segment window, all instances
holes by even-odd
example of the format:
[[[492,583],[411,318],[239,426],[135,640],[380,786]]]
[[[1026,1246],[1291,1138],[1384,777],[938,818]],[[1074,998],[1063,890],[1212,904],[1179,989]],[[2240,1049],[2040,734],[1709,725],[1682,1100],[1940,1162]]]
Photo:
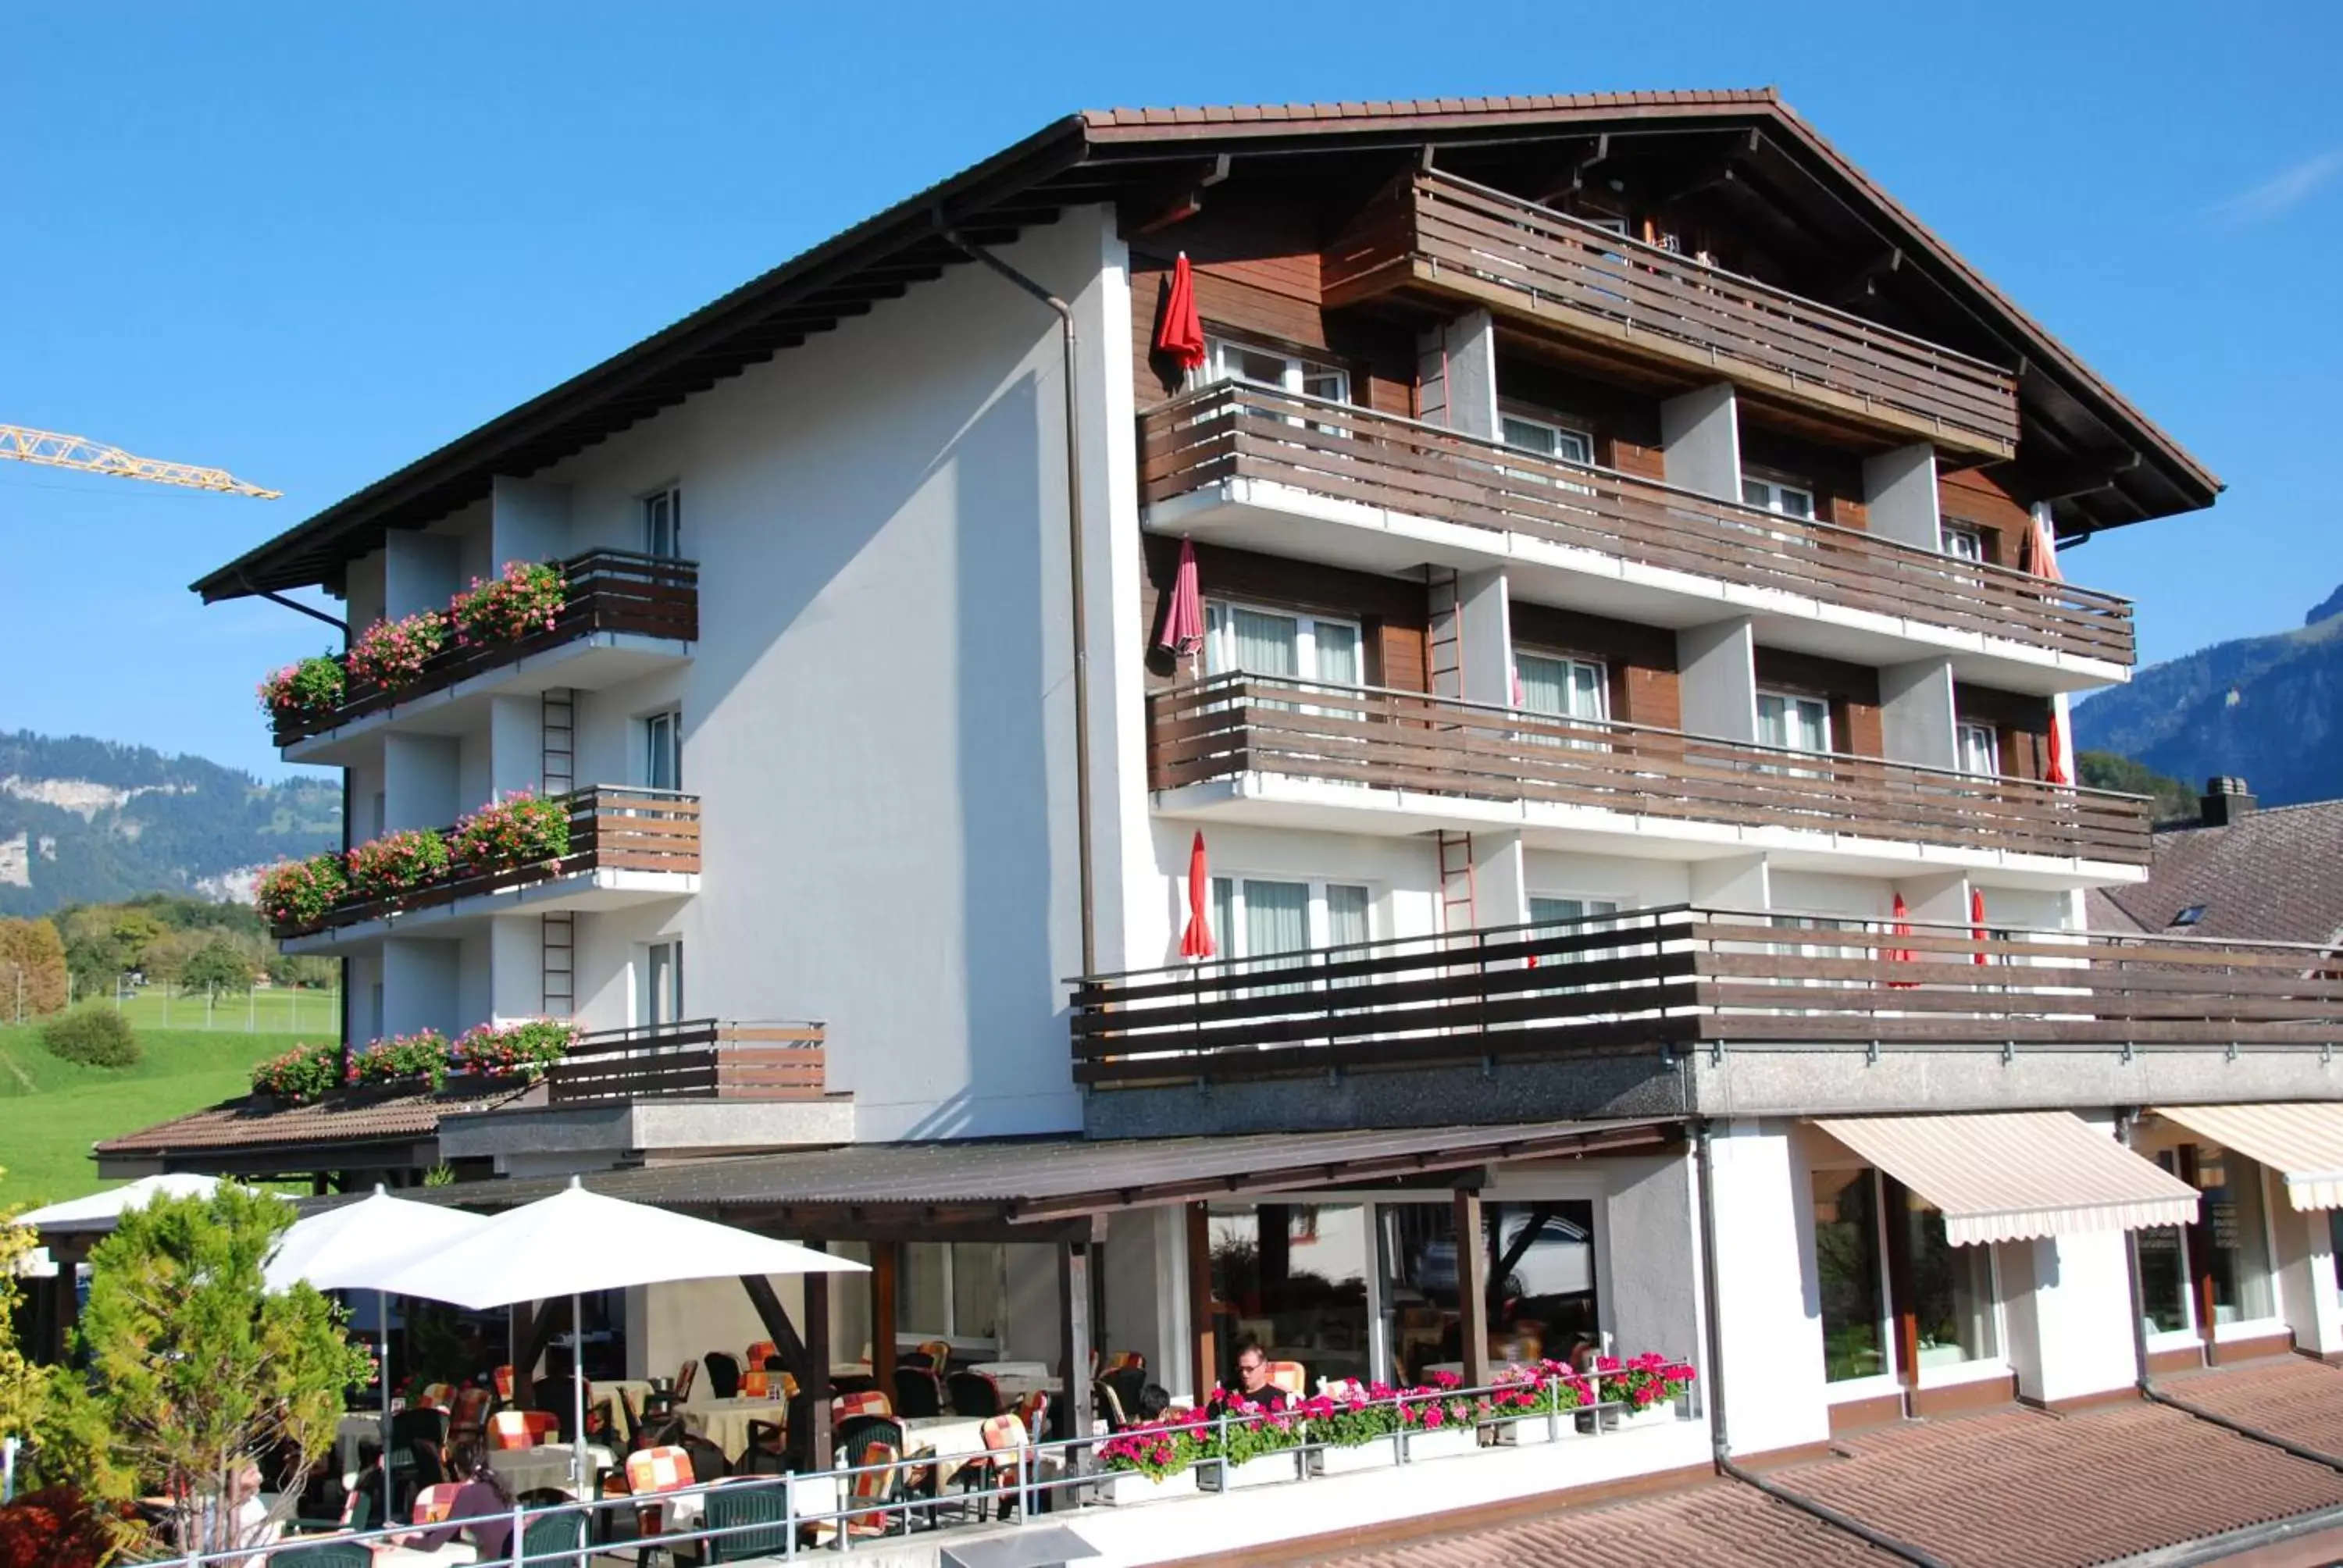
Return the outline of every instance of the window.
[[[1242,960],[1371,940],[1371,890],[1363,885],[1233,877],[1214,877],[1212,887],[1215,931],[1225,958]]]
[[[1956,727],[1956,742],[1959,770],[1966,774],[1986,777],[1997,776],[2001,772],[1997,732],[1992,725],[1961,721]]]
[[[1594,461],[1594,441],[1588,433],[1524,415],[1504,413],[1500,419],[1503,444],[1518,450],[1575,464],[1591,465]]]
[[[672,710],[646,717],[641,722],[642,740],[641,779],[646,789],[675,790],[681,789],[681,731],[679,712]]]
[[[1208,345],[1210,375],[1213,380],[1241,382],[1338,402],[1349,401],[1348,372],[1341,367],[1308,361],[1277,349],[1262,347],[1222,338],[1209,338]]]
[[[1814,496],[1809,489],[1779,481],[1745,476],[1742,482],[1744,502],[1748,506],[1790,518],[1811,519],[1815,516]]]
[[[1526,712],[1599,723],[1608,721],[1607,677],[1604,666],[1598,661],[1566,657],[1519,654],[1515,668],[1519,689],[1518,707]]]
[[[653,944],[645,949],[638,966],[637,987],[637,1023],[648,1027],[678,1023],[684,1016],[682,942],[677,940]]]
[[[2197,925],[2203,919],[2209,906],[2201,902],[2186,906],[2176,913],[2169,924],[2174,927],[2187,928]]]
[[[1940,543],[1943,553],[1966,561],[1982,563],[1986,560],[1982,531],[1976,525],[1948,519],[1940,523]]]
[[[1599,918],[1615,914],[1621,907],[1616,900],[1533,894],[1526,901],[1530,923],[1541,929],[1532,934],[1541,937],[1566,936],[1581,930],[1599,930],[1610,928]],[[1531,956],[1533,968],[1588,961],[1592,957],[1611,958],[1623,956],[1621,949],[1604,950],[1570,951]],[[1566,994],[1590,989],[1583,987],[1560,987],[1533,994]]]
[[[1812,1173],[1811,1199],[1827,1381],[1841,1382],[1889,1372],[1876,1174],[1867,1168],[1856,1171],[1817,1171]]]
[[[1615,914],[1621,906],[1615,900],[1533,895],[1528,899],[1529,915],[1533,923],[1543,925],[1573,922],[1592,917]]]
[[[1905,1221],[1909,1244],[1919,1369],[1994,1358],[1999,1353],[1992,1253],[1989,1245],[1952,1246],[1947,1242],[1942,1212],[1915,1194],[1907,1194]]]
[[[2177,1226],[2143,1228],[2137,1231],[2143,1322],[2149,1332],[2184,1332],[2195,1330],[2195,1313],[2183,1231]],[[2177,1174],[2177,1151],[2168,1149],[2157,1151],[2156,1161],[2168,1173]]]
[[[669,487],[644,498],[642,501],[644,529],[644,552],[652,557],[668,559],[677,559],[682,557],[680,491],[679,487]]]
[[[1242,673],[1315,680],[1325,684],[1354,687],[1362,684],[1362,637],[1359,624],[1208,601],[1206,608],[1207,674]]]
[[[1249,1337],[1277,1359],[1301,1361],[1312,1377],[1373,1381],[1368,1327],[1369,1208],[1363,1205],[1214,1202],[1206,1209],[1212,1299],[1220,1323],[1218,1372],[1225,1382],[1232,1376],[1237,1344]]]
[[[1785,693],[1760,691],[1756,698],[1758,738],[1761,744],[1782,749],[1811,754],[1825,754],[1833,749],[1829,704],[1823,699]]]
[[[2205,1222],[2213,1255],[2200,1264],[2212,1276],[2216,1324],[2268,1318],[2276,1314],[2271,1292],[2269,1255],[2262,1200],[2261,1167],[2249,1159],[2213,1144],[2198,1144],[2195,1183],[2203,1194]]]
[[[1004,1258],[1002,1244],[995,1242],[910,1242],[902,1245],[898,1333],[965,1341],[997,1341],[1000,1327]]]
[[[1377,1205],[1386,1333],[1399,1378],[1420,1384],[1461,1360],[1462,1322],[1458,1260],[1459,1243],[1476,1247],[1489,1288],[1486,1318],[1493,1349],[1503,1361],[1566,1360],[1578,1344],[1600,1342],[1594,1204],[1586,1200],[1484,1202],[1479,1237],[1459,1239],[1452,1204],[1394,1201]]]

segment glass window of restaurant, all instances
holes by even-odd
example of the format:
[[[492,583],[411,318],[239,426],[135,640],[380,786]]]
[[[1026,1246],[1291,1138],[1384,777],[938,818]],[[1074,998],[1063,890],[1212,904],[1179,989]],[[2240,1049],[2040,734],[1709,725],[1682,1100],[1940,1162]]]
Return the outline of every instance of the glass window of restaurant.
[[[1358,1203],[1211,1204],[1207,1216],[1220,1382],[1234,1387],[1237,1347],[1249,1341],[1261,1346],[1270,1360],[1300,1362],[1313,1390],[1321,1379],[1371,1379],[1369,1209]]]
[[[2269,1321],[2278,1316],[2262,1168],[2258,1162],[2217,1144],[2188,1141],[2174,1124],[2150,1125],[2147,1140],[2165,1146],[2142,1150],[2166,1170],[2192,1182],[2203,1196],[2198,1227],[2157,1227],[2137,1231],[2143,1322],[2150,1335],[2192,1338],[2204,1332],[2196,1282],[2209,1278],[2215,1332],[2229,1325]]]
[[[1811,1196],[1826,1381],[1846,1382],[1891,1372],[1877,1175],[1868,1167],[1850,1170],[1815,1170],[1811,1176]]]
[[[1910,1254],[1919,1371],[1996,1359],[2000,1355],[1993,1251],[1988,1245],[1953,1245],[1948,1241],[1942,1211],[1915,1193],[1907,1193],[1904,1221]]]
[[[1001,1244],[990,1242],[909,1242],[902,1244],[897,1313],[899,1337],[945,1338],[959,1345],[998,1343],[1003,1295],[1003,1251]]]

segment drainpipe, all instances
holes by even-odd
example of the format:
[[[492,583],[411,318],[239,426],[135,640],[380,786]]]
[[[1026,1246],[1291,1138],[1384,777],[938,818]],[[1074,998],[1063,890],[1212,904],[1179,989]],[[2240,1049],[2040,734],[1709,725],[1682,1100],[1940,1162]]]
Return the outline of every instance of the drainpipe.
[[[1715,1211],[1715,1186],[1710,1121],[1703,1118],[1693,1124],[1700,1211],[1699,1241],[1707,1358],[1706,1379],[1714,1463],[1721,1474],[1756,1490],[1918,1568],[1950,1568],[1946,1563],[1921,1549],[1887,1535],[1849,1515],[1740,1467],[1732,1458],[1725,1404],[1725,1370],[1723,1359]]]
[[[1080,468],[1079,397],[1076,377],[1078,336],[1074,313],[1068,303],[988,250],[946,226],[943,238],[1053,311],[1060,320],[1062,345],[1065,412],[1066,473],[1071,594],[1077,852],[1081,959],[1081,972],[1086,976],[1098,973],[1092,874],[1091,794],[1083,513]]]

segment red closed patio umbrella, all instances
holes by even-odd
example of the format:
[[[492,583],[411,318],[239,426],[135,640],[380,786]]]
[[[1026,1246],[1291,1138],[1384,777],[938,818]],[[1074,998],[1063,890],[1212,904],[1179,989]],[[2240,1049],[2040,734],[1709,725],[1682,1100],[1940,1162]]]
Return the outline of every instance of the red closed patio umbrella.
[[[2073,787],[2077,781],[2072,739],[2066,703],[2062,697],[2052,697],[2045,779],[2055,785]],[[2049,582],[2063,582],[2063,575],[2056,562],[2055,538],[2046,518],[2037,511],[2029,531],[2027,555],[2032,574]]]
[[[1908,906],[1904,896],[1898,891],[1893,900],[1893,935],[1906,937],[1911,935]],[[1908,963],[1916,960],[1913,950],[1903,949],[1891,949],[1885,953],[1889,961]],[[1890,980],[1889,985],[1895,989],[1908,989],[1916,982],[1906,980]]]
[[[1987,938],[1986,919],[1985,902],[1981,890],[1972,887],[1970,901],[1970,914],[1973,940],[1982,944]],[[1988,963],[1988,958],[1981,947],[1973,956],[1973,962],[1981,967]]]
[[[1192,275],[1189,258],[1183,251],[1177,256],[1166,293],[1163,313],[1154,344],[1156,351],[1172,358],[1184,371],[1202,367],[1207,359],[1205,340],[1194,297]]]
[[[1190,917],[1181,942],[1182,956],[1198,961],[1216,956],[1216,948],[1209,914],[1210,884],[1207,854],[1203,835],[1197,829],[1192,842],[1188,879]]]
[[[1174,581],[1157,647],[1182,658],[1192,657],[1203,648],[1205,634],[1198,570],[1192,541],[1183,538]]]

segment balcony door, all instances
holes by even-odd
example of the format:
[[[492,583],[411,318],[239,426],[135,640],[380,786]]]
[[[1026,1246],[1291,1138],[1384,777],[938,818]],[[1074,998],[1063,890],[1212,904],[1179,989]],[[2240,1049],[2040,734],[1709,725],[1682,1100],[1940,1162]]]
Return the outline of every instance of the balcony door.
[[[1963,722],[1956,726],[1957,764],[1961,773],[1981,777],[1995,777],[2001,772],[1997,736],[1994,727],[1985,724]]]
[[[684,1017],[682,943],[676,940],[651,944],[640,950],[636,973],[636,1022],[645,1028],[675,1024]]]
[[[1828,754],[1832,749],[1830,705],[1825,699],[1778,692],[1759,691],[1756,698],[1758,739],[1760,744],[1778,749],[1816,755]]]
[[[1517,707],[1525,713],[1599,728],[1609,720],[1607,669],[1600,661],[1560,656],[1516,654]],[[1565,745],[1578,749],[1603,749],[1604,742],[1593,737],[1532,734],[1523,738],[1543,745]]]

